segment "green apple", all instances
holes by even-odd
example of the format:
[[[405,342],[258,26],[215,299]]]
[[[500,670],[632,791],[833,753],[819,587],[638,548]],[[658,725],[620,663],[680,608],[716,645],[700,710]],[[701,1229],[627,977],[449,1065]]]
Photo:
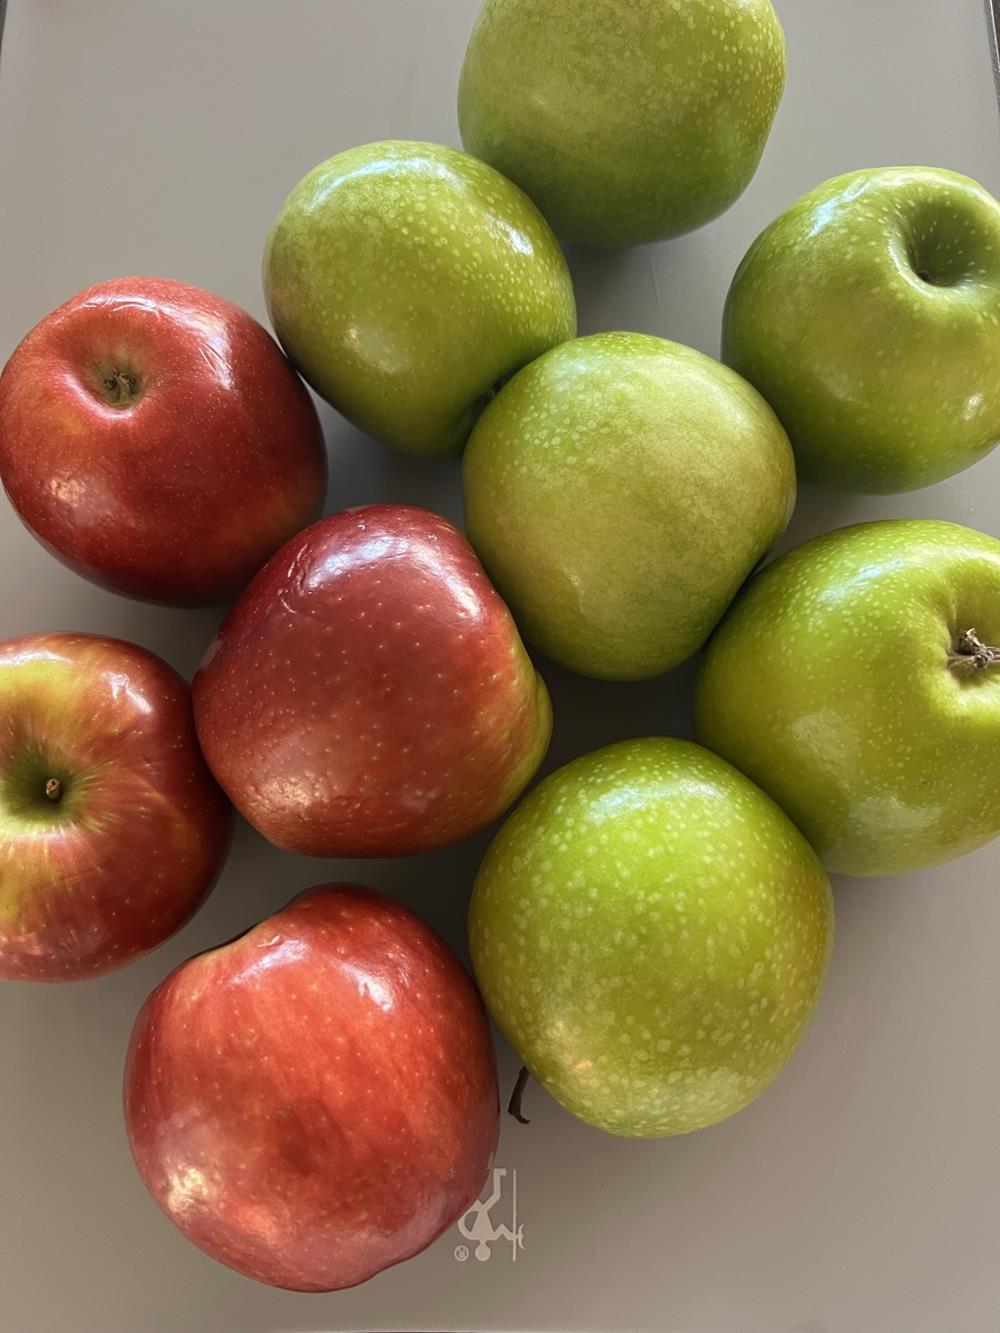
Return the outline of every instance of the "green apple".
[[[365,145],[337,155],[310,171],[290,193],[268,237],[264,259],[265,294],[272,321],[285,351],[312,387],[364,431],[407,452],[427,455],[447,453],[462,447],[478,414],[499,381],[576,332],[575,302],[568,267],[551,230],[529,198],[492,168],[457,150],[428,143],[394,141]]]
[[[667,738],[623,741],[576,760],[546,779],[509,818],[493,842],[478,874],[470,906],[469,941],[476,977],[493,1017],[530,1072],[570,1111],[592,1125],[623,1136],[654,1137],[691,1131],[725,1119],[759,1095],[788,1061],[814,1011],[834,936],[830,883],[814,853],[786,816],[767,796],[723,760],[692,743]]]
[[[856,875],[884,875],[921,869],[966,853],[1000,834],[1000,648],[1000,555],[1000,541],[955,524],[930,520],[885,520],[837,530],[791,551],[754,578],[712,638],[699,678],[696,703],[698,737],[758,783],[785,809],[832,871]]]
[[[635,680],[661,674],[698,650],[755,564],[787,525],[795,500],[794,462],[788,440],[773,413],[756,391],[726,367],[694,350],[647,335],[610,332],[566,342],[520,372],[487,407],[473,432],[463,461],[467,533],[527,637],[553,659],[588,676]]]
[[[862,493],[892,493],[920,488],[959,472],[990,452],[1000,435],[1000,203],[974,181],[946,170],[915,167],[858,171],[829,181],[804,197],[766,229],[749,250],[734,278],[724,316],[723,359],[758,387],[788,430],[803,478]]]
[[[512,178],[535,200],[560,235],[577,242],[605,246],[633,245],[681,235],[719,216],[744,192],[758,166],[784,87],[786,52],[783,30],[769,0],[592,0],[568,5],[565,0],[486,0],[475,24],[463,66],[458,101],[461,135],[466,148]]]

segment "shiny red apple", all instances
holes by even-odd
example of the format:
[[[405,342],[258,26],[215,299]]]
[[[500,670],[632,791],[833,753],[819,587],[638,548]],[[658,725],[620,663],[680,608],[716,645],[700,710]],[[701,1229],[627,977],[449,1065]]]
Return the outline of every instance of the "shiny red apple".
[[[531,664],[509,612],[465,539],[448,521],[423,509],[398,504],[349,509],[322,520],[292,539],[253,580],[224,622],[193,682],[196,726],[209,766],[240,812],[273,843],[292,851],[331,857],[402,855],[446,845],[475,832],[505,811],[536,771],[551,737],[551,711],[546,688]]]
[[[187,605],[213,603],[233,596],[290,536],[319,516],[325,496],[327,464],[321,428],[310,397],[268,332],[240,308],[206,291],[164,278],[136,277],[101,283],[79,294],[43,319],[19,344],[0,377],[0,478],[22,521],[53,554],[85,577],[117,592],[163,603]]]
[[[421,1251],[467,1210],[482,1188],[498,1136],[498,1091],[491,1037],[482,1003],[466,971],[441,939],[405,907],[379,894],[353,886],[325,886],[310,890],[233,942],[187,961],[154,990],[137,1018],[127,1057],[124,1098],[128,1138],[142,1178],[163,1211],[202,1251],[243,1274],[274,1285],[306,1292],[350,1287]]]
[[[143,648],[119,640],[74,633],[50,633],[0,640],[0,979],[54,981],[95,976],[123,965],[164,941],[190,917],[215,880],[228,849],[232,813],[200,756],[194,731],[188,684],[164,662]]]

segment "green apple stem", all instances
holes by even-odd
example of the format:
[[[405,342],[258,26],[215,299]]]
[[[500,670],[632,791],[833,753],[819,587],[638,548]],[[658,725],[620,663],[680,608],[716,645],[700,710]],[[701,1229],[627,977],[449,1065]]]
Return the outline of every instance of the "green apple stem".
[[[522,1114],[522,1102],[524,1091],[530,1077],[527,1067],[521,1066],[508,1106],[508,1113],[522,1124],[530,1124],[530,1120]]]
[[[1000,664],[1000,648],[983,644],[975,628],[970,628],[960,637],[957,653],[953,655],[952,662],[966,670],[981,671]]]
[[[57,801],[61,798],[63,790],[61,781],[54,777],[47,780],[44,790],[46,797],[51,801]]]

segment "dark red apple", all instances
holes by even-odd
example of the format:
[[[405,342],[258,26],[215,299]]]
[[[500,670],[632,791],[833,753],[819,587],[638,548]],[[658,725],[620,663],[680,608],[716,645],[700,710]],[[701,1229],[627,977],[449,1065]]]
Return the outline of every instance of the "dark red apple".
[[[401,855],[422,851],[463,839],[502,814],[534,774],[548,746],[552,715],[546,688],[531,664],[509,612],[465,539],[448,521],[421,508],[375,504],[334,514],[299,534],[257,575],[224,622],[193,682],[196,726],[208,764],[241,813],[274,844],[298,852],[333,857]]]
[[[232,812],[203,762],[194,732],[189,687],[164,661],[142,648],[120,640],[73,633],[50,633],[0,640],[0,978],[55,981],[99,975],[127,963],[165,940],[191,916],[216,878],[228,849]]]
[[[263,1282],[304,1292],[350,1287],[421,1251],[467,1210],[482,1188],[498,1137],[498,1097],[495,1062],[486,1014],[467,972],[441,939],[407,908],[367,889],[334,885],[312,889],[235,941],[185,962],[152,993],[138,1017],[127,1056],[124,1097],[127,1134],[142,1178],[163,1211],[192,1242],[218,1261]]]
[[[240,308],[206,291],[164,278],[136,277],[101,283],[79,294],[43,319],[20,343],[0,377],[0,478],[22,521],[53,554],[84,576],[119,593],[163,603],[189,605],[218,602],[234,595],[290,536],[319,516],[325,496],[327,464],[321,428],[310,397],[268,332]]]

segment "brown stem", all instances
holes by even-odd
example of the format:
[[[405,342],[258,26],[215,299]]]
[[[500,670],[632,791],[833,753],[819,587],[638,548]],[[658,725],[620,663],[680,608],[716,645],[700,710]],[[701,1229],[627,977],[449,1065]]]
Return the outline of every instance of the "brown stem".
[[[957,651],[951,658],[952,664],[966,670],[981,671],[1000,664],[1000,648],[987,645],[982,642],[975,628],[970,628],[959,639]]]
[[[530,1120],[523,1115],[521,1107],[524,1092],[530,1077],[527,1067],[521,1066],[508,1106],[508,1113],[522,1124],[531,1124]]]
[[[63,790],[61,781],[54,777],[47,780],[44,790],[46,798],[55,802],[61,798]]]

